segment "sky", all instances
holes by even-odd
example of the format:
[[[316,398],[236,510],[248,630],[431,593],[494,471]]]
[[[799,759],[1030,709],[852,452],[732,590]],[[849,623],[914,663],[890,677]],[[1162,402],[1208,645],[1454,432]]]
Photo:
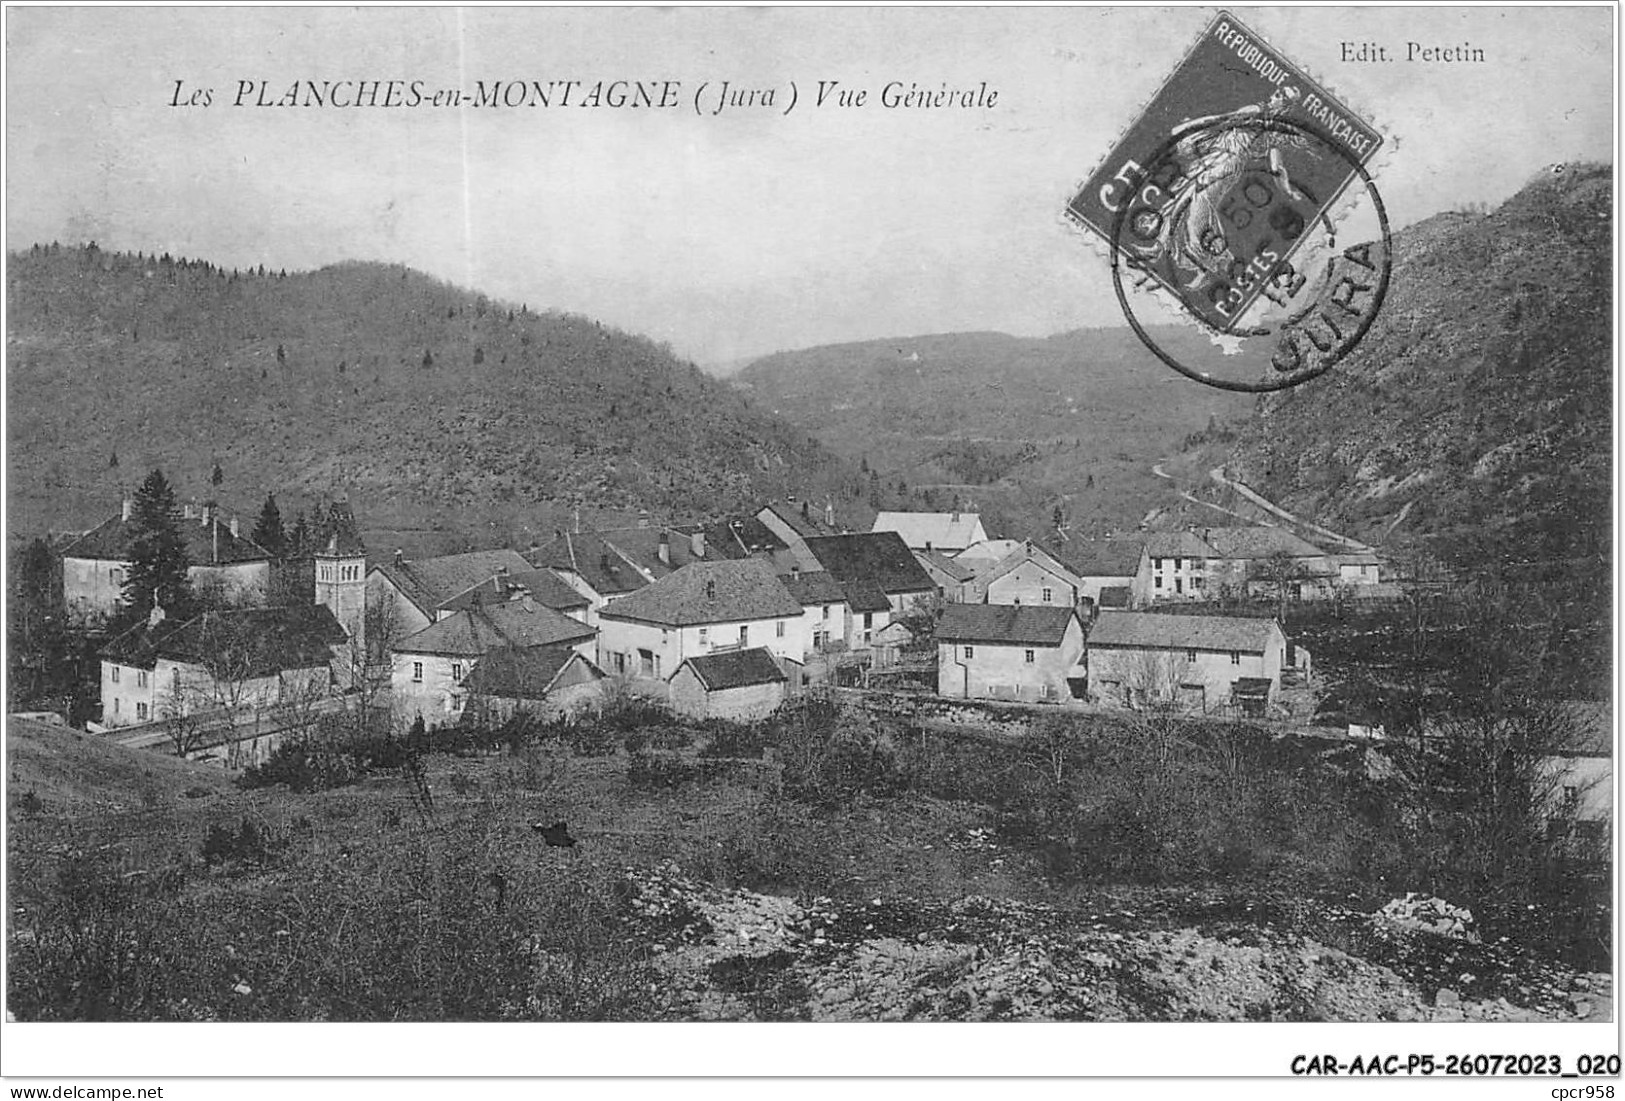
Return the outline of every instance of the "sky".
[[[1217,8],[476,8],[11,8],[6,11],[6,236],[10,250],[52,240],[199,257],[227,266],[311,269],[349,259],[400,262],[502,299],[579,312],[658,339],[709,368],[785,348],[982,328],[1032,336],[1121,321],[1101,255],[1063,222],[1060,210],[1213,16]],[[1234,14],[1392,137],[1376,182],[1396,226],[1470,203],[1498,203],[1552,162],[1613,159],[1613,11],[1608,8],[1235,8]],[[394,80],[473,91],[476,81],[678,81],[682,106],[672,109],[434,107],[363,109],[253,107],[260,80],[273,100],[295,81]],[[885,109],[877,98],[887,82],[997,92],[993,106]],[[1408,44],[1481,48],[1484,62],[1347,62],[1344,47],[1371,42],[1403,58]],[[775,92],[774,106],[713,108],[719,84]],[[869,92],[863,107],[813,106],[819,81]],[[172,106],[180,94],[212,90],[209,106]],[[698,115],[691,100],[702,83],[710,90]],[[256,91],[235,107],[241,81]]]

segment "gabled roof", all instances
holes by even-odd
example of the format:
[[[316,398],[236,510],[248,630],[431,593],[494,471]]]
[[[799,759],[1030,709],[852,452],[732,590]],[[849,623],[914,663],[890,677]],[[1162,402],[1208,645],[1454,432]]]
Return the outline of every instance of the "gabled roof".
[[[1218,557],[1230,559],[1261,559],[1280,553],[1292,557],[1324,557],[1325,551],[1281,528],[1275,527],[1249,526],[1201,529],[1200,534],[1204,541],[1216,551]]]
[[[752,648],[710,654],[688,658],[679,666],[678,673],[685,666],[690,668],[707,692],[786,681],[786,677],[767,648]]]
[[[524,599],[491,606],[472,607],[437,621],[394,645],[397,653],[419,653],[458,656],[478,656],[503,647],[530,647],[575,644],[592,638],[598,633],[595,629],[530,600]]]
[[[175,516],[176,527],[185,544],[190,566],[231,565],[271,560],[270,553],[245,536],[233,536],[226,521],[203,521]],[[116,515],[85,534],[64,549],[63,556],[89,560],[126,561],[131,560],[131,546],[138,534],[135,523]]]
[[[917,512],[883,511],[878,513],[871,527],[871,533],[894,532],[900,535],[911,548],[923,549],[928,545],[933,549],[961,550],[986,537],[978,514],[966,512]]]
[[[1130,612],[1113,612],[1100,615],[1090,630],[1087,642],[1090,647],[1116,647],[1158,649],[1199,649],[1217,651],[1265,652],[1274,631],[1280,630],[1275,620],[1258,618]]]
[[[536,566],[575,573],[595,592],[602,596],[613,596],[633,592],[645,586],[651,580],[633,559],[623,553],[597,532],[564,532],[532,554],[532,563]]]
[[[531,569],[494,576],[438,605],[440,611],[459,611],[473,606],[498,604],[528,595],[539,604],[564,612],[589,607],[590,601],[571,587],[549,569]]]
[[[1057,557],[1066,562],[1082,577],[1133,577],[1136,573],[1144,544],[1139,541],[1124,539],[1108,540],[1075,540],[1064,545],[1057,553]]]
[[[1127,608],[1131,605],[1132,591],[1131,586],[1103,586],[1099,592],[1098,606],[1102,608]]]
[[[841,582],[866,580],[875,583],[888,595],[934,592],[936,587],[901,536],[893,531],[807,538],[806,543],[809,551],[828,572]]]
[[[763,511],[770,511],[802,538],[839,534],[839,529],[826,522],[825,510],[814,506],[810,501],[773,501],[765,505],[754,515],[759,517]]]
[[[333,658],[331,647],[344,643],[348,637],[326,605],[296,605],[206,612],[182,623],[160,622],[155,628],[142,623],[119,635],[102,650],[102,656],[122,664],[151,668],[159,658],[195,665],[221,663],[234,677],[255,678],[286,670],[325,665]]]
[[[1209,545],[1196,535],[1188,531],[1150,533],[1146,537],[1144,545],[1146,555],[1155,558],[1205,558],[1222,557]]]
[[[846,601],[846,595],[841,585],[829,574],[823,570],[780,576],[780,580],[786,589],[804,608],[824,604],[842,603]]]
[[[426,615],[431,616],[443,603],[496,576],[505,569],[510,572],[531,570],[531,566],[518,552],[508,549],[480,551],[429,558],[382,563],[373,568],[388,579],[400,593]]]
[[[542,646],[538,647],[509,647],[492,650],[480,658],[474,665],[466,681],[470,693],[506,699],[544,699],[562,672],[573,662],[580,662],[594,680],[605,676],[596,665],[568,646]]]
[[[846,601],[852,612],[859,614],[871,612],[888,611],[891,605],[887,594],[876,582],[862,578],[840,583]]]
[[[708,556],[736,559],[788,550],[787,544],[756,516],[752,516],[719,521],[702,528],[706,540]]]
[[[955,555],[955,559],[965,568],[975,573],[979,573],[1022,547],[1022,541],[1013,539],[985,539],[972,544]]]
[[[988,585],[1023,565],[1032,564],[1069,585],[1075,585],[1082,580],[1068,565],[1040,546],[1030,541],[1015,544],[1015,548],[978,574],[978,585]]]
[[[693,563],[604,607],[600,613],[602,618],[649,623],[669,627],[800,617],[804,607],[787,589],[768,563],[754,559]]]
[[[936,638],[941,642],[1052,646],[1061,644],[1071,623],[1077,619],[1075,612],[1069,608],[1023,605],[948,604],[936,626]]]
[[[938,570],[955,583],[962,583],[973,578],[974,572],[954,559],[939,551],[914,550],[915,557],[928,572],[932,569]]]

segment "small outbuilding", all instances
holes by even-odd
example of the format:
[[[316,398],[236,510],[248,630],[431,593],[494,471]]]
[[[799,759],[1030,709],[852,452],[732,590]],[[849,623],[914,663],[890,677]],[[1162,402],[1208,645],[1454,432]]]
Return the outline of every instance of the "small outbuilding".
[[[789,687],[788,678],[768,648],[758,647],[707,654],[685,659],[669,680],[671,707],[679,713],[696,719],[717,718],[746,722],[763,720],[783,703]]]

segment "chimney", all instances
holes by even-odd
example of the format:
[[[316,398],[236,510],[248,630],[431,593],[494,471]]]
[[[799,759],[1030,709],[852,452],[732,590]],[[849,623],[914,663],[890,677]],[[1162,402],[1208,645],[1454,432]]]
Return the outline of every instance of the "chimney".
[[[809,506],[808,502],[804,501],[801,504],[801,514],[804,521],[810,519]]]
[[[706,554],[706,537],[704,531],[697,531],[690,535],[690,547],[692,555],[697,558],[703,558]]]
[[[716,600],[716,584],[714,580],[708,579],[705,584],[705,595],[707,600]]]
[[[663,529],[660,534],[658,544],[658,557],[662,563],[669,566],[671,563],[671,551],[670,536],[669,532]]]
[[[928,539],[925,541],[925,545],[924,549],[928,555],[932,552],[932,541]]]
[[[155,599],[147,621],[149,629],[154,628],[165,619],[166,613],[156,598],[156,589],[155,592]]]
[[[835,526],[835,521],[833,504],[832,500],[827,499],[825,509],[825,523],[827,527],[833,530]]]
[[[530,613],[534,613],[538,610],[538,606],[534,599],[527,593],[520,601],[523,610]]]
[[[637,526],[641,529],[647,529],[650,525],[650,518],[647,509],[639,509],[638,522]]]
[[[402,567],[405,560],[403,550],[398,548],[394,551],[393,558],[393,564],[397,567]]]
[[[791,578],[798,578],[800,574],[800,568],[799,564],[791,564]]]
[[[121,516],[122,522],[129,522],[132,514],[132,500],[127,496],[122,499]]]
[[[508,564],[500,564],[497,572],[498,576],[505,578],[509,576],[510,571]]]
[[[190,520],[194,518],[195,509],[193,503],[189,502],[183,505],[182,518],[185,520]]]
[[[573,513],[574,529],[574,534],[580,534],[582,529],[581,526],[580,509],[576,508]]]
[[[958,523],[960,520],[960,513],[956,510],[951,513],[951,523]]]
[[[240,523],[239,518],[233,517],[229,523],[230,534],[234,540],[240,538]]]
[[[211,536],[211,560],[213,564],[219,564],[219,524],[218,517],[211,516],[206,525],[210,528]]]

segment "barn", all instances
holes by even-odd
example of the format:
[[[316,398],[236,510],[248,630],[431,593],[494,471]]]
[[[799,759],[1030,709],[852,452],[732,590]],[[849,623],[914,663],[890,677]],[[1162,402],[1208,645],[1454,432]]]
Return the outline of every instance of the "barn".
[[[768,649],[759,647],[720,652],[687,658],[669,680],[671,705],[678,713],[694,718],[720,718],[745,722],[764,719],[780,706],[787,694],[788,679]]]

